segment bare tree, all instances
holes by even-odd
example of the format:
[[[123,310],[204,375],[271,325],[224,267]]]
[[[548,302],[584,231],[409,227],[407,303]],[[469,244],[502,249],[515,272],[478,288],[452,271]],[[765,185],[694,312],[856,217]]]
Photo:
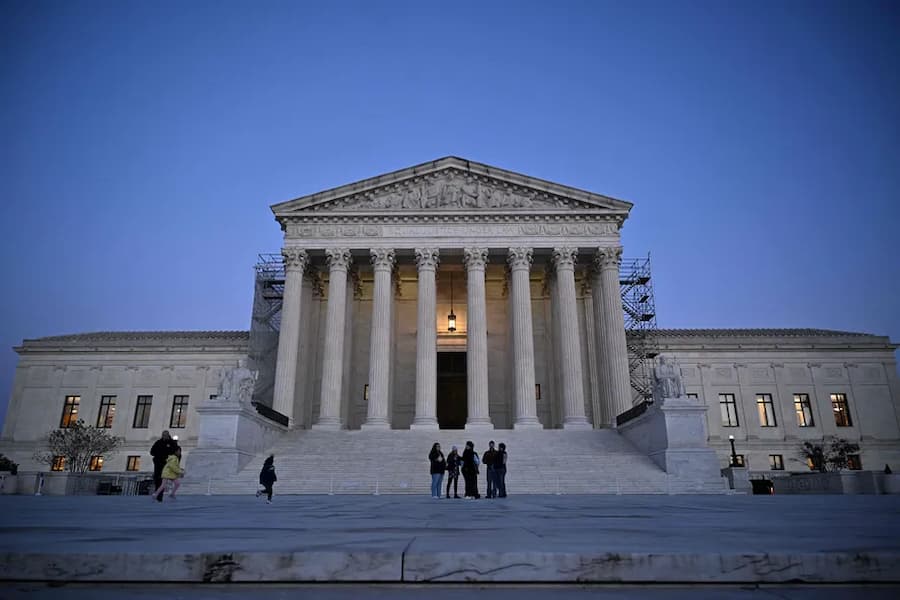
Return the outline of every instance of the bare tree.
[[[122,442],[122,438],[110,435],[106,430],[84,425],[84,420],[78,420],[67,428],[51,430],[48,435],[47,444],[48,452],[37,452],[32,456],[36,461],[53,466],[56,457],[64,457],[66,470],[71,473],[82,474],[88,469],[92,457],[97,456],[101,457],[114,451]]]

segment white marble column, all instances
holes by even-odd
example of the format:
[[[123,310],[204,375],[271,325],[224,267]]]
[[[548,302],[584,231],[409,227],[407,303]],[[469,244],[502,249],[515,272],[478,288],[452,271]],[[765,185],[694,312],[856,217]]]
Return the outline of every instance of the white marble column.
[[[294,426],[294,405],[299,344],[300,322],[302,302],[302,290],[304,275],[308,262],[308,254],[301,248],[283,248],[282,253],[285,275],[285,284],[282,304],[273,399],[273,409],[289,418],[289,428]]]
[[[346,309],[347,297],[347,275],[352,259],[348,249],[327,249],[325,258],[329,268],[329,276],[323,368],[321,388],[320,415],[317,423],[313,425],[313,429],[325,429],[334,430],[342,428],[341,411],[341,396],[342,388]]]
[[[530,268],[532,261],[532,248],[510,248],[508,254],[508,262],[510,269],[512,304],[512,332],[514,371],[514,393],[515,415],[514,429],[527,428],[541,428],[536,412],[532,311],[530,289]]]
[[[578,252],[577,248],[560,247],[554,248],[552,256],[556,274],[557,297],[559,302],[559,324],[561,383],[562,401],[564,414],[563,427],[567,429],[591,429],[585,414],[580,336],[578,325],[577,302],[574,273],[574,267]]]
[[[465,429],[494,429],[489,413],[488,383],[485,272],[488,256],[488,248],[464,248],[464,260],[467,270],[467,403],[468,413]]]
[[[391,322],[392,284],[391,278],[395,257],[394,249],[386,248],[370,249],[370,256],[374,271],[374,283],[370,346],[369,375],[369,396],[366,422],[361,425],[361,429],[390,429],[388,416],[388,392],[390,377],[390,344]]]
[[[607,406],[611,422],[615,424],[615,418],[632,407],[632,399],[625,329],[619,279],[619,267],[621,262],[622,246],[598,248],[594,259],[595,267],[599,272],[600,298],[594,297],[595,302],[600,305],[601,355],[603,357],[604,377],[607,381],[605,388],[607,392]]]
[[[414,429],[437,429],[436,408],[437,349],[436,344],[436,292],[435,273],[439,260],[439,250],[434,248],[416,248],[415,252],[418,269],[416,385],[414,421],[409,428]]]
[[[598,420],[601,426],[614,425],[614,415],[611,415],[612,409],[612,394],[610,386],[610,378],[607,371],[605,335],[603,316],[601,272],[595,261],[591,276],[593,322],[595,327],[594,331],[597,367],[598,371],[598,394],[599,409]]]

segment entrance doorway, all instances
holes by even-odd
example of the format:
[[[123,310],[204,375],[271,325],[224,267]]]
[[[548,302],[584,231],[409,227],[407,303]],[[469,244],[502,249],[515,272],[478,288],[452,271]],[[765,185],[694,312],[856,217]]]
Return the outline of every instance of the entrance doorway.
[[[437,418],[440,429],[464,429],[467,418],[467,352],[438,352],[437,357]]]

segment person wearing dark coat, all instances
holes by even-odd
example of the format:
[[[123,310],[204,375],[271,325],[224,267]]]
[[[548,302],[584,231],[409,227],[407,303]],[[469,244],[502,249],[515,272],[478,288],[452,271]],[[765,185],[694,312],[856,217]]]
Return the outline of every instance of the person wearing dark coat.
[[[161,438],[154,443],[150,450],[154,467],[153,477],[154,485],[154,490],[160,489],[162,482],[162,472],[170,455],[174,455],[179,448],[178,442],[171,437],[168,430],[164,430],[161,435]],[[164,491],[155,496],[158,502],[162,502]]]
[[[430,472],[432,481],[431,488],[431,494],[432,498],[441,498],[440,494],[443,477],[446,469],[446,462],[439,443],[434,443],[428,457],[430,462]]]
[[[477,499],[481,497],[478,491],[477,477],[479,472],[478,467],[480,461],[477,454],[474,450],[474,443],[468,440],[462,457],[462,472],[465,483],[465,499]]]
[[[458,482],[462,460],[459,454],[456,446],[453,446],[451,451],[447,458],[447,475],[448,477],[445,497],[450,499],[450,488],[452,482],[454,493],[453,498],[459,499],[458,492]]]
[[[255,493],[257,497],[265,493],[267,497],[267,503],[271,505],[273,492],[273,486],[277,479],[274,464],[274,455],[271,455],[266,458],[259,474],[259,482],[264,488],[264,490],[259,490]]]

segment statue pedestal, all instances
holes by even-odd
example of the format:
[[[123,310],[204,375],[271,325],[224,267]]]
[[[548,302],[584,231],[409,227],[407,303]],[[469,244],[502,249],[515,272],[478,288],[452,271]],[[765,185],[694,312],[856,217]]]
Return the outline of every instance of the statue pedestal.
[[[752,486],[750,482],[748,470],[744,467],[736,467],[730,466],[722,470],[723,476],[727,479],[729,487],[736,492],[750,494],[752,493]]]
[[[214,399],[202,404],[196,408],[199,418],[198,446],[189,452],[185,462],[186,480],[203,482],[214,479],[231,477],[243,468],[257,454],[272,446],[279,435],[289,429],[263,417],[251,406],[233,401]]]
[[[644,413],[618,427],[618,431],[635,446],[646,454],[669,475],[669,490],[673,493],[726,493],[726,484],[721,475],[717,454],[708,446],[705,414],[708,408],[702,401],[683,396],[678,398],[666,398],[649,406]]]

